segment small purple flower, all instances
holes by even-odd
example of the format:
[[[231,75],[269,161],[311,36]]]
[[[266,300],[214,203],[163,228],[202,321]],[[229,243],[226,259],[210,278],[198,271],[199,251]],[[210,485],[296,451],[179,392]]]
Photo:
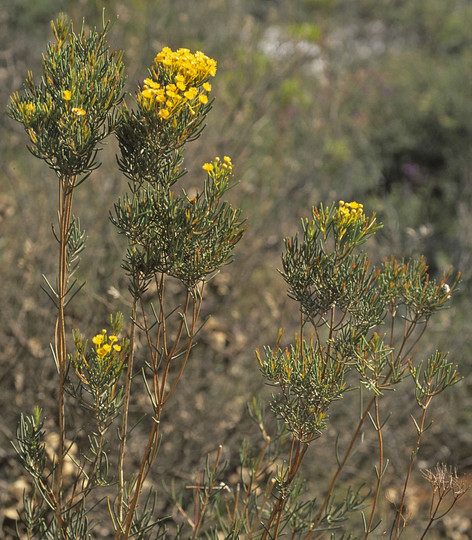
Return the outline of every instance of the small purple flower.
[[[416,178],[421,175],[421,171],[420,166],[416,163],[407,163],[402,166],[402,170],[403,174],[412,178]]]

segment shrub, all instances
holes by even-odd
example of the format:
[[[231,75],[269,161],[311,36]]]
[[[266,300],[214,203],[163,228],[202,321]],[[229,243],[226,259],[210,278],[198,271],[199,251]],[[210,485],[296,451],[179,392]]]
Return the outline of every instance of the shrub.
[[[362,512],[364,538],[379,528],[378,502],[388,463],[383,431],[387,419],[383,407],[385,393],[409,382],[419,411],[412,419],[416,432],[402,492],[391,521],[391,537],[397,538],[409,522],[404,509],[406,492],[423,435],[428,427],[427,413],[434,398],[460,379],[455,367],[439,350],[423,360],[418,357],[419,343],[432,316],[447,305],[459,281],[450,271],[439,283],[430,278],[424,259],[406,261],[387,258],[376,268],[361,247],[381,226],[374,215],[367,216],[361,203],[354,202],[314,206],[311,220],[304,219],[302,235],[286,239],[281,273],[288,287],[288,295],[299,304],[300,326],[291,343],[283,345],[284,334],[280,330],[275,346],[255,352],[265,381],[277,388],[269,405],[280,423],[272,438],[264,422],[264,406],[254,399],[252,413],[264,440],[260,453],[246,444],[240,450],[240,479],[234,487],[223,481],[222,447],[196,480],[192,506],[170,487],[170,494],[181,515],[181,521],[154,515],[158,490],[145,484],[159,451],[164,410],[178,387],[198,335],[206,284],[232,257],[233,250],[247,229],[240,212],[222,198],[233,185],[231,159],[225,156],[203,164],[202,189],[193,195],[177,187],[185,173],[183,155],[186,145],[200,136],[212,104],[210,78],[216,75],[216,62],[202,53],[165,48],[157,55],[130,108],[124,101],[122,53],[109,50],[106,43],[109,26],[75,34],[71,23],[61,16],[52,25],[56,43],[48,45],[39,86],[29,73],[23,95],[13,94],[8,114],[23,125],[30,140],[29,150],[55,173],[58,184],[58,225],[52,228],[57,245],[57,279],[45,279],[44,288],[56,313],[52,354],[57,372],[57,446],[45,438],[43,411],[38,404],[31,415],[21,414],[14,446],[20,461],[31,478],[32,490],[25,494],[19,530],[29,538],[91,538],[96,520],[108,514],[116,538],[162,538],[171,530],[174,537],[244,538],[319,538],[328,532],[344,539],[355,532],[349,516]],[[130,296],[129,329],[123,330],[125,317],[120,313],[110,316],[110,326],[89,337],[68,326],[67,309],[83,286],[75,279],[86,237],[73,210],[74,194],[98,166],[98,151],[103,140],[113,132],[119,144],[118,167],[128,181],[128,190],[116,202],[109,218],[128,244],[122,262]],[[362,411],[343,455],[337,447],[337,465],[326,493],[319,499],[304,494],[300,471],[305,455],[326,430],[331,405],[356,388],[361,394]],[[367,419],[371,419],[377,439],[376,477],[369,492],[361,487],[349,488],[341,499],[334,491],[345,465],[352,455]],[[423,473],[433,489],[431,510],[422,535],[464,494],[468,485],[444,464]],[[148,437],[142,446],[136,471],[130,470],[129,441],[134,436],[129,421],[130,396],[138,392],[148,396]],[[77,403],[83,410],[84,426],[73,424],[69,419]]]

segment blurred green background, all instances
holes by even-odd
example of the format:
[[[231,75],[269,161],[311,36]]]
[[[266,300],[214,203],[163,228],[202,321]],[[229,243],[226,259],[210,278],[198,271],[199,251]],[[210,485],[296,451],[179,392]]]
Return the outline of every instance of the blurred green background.
[[[69,0],[0,0],[0,106],[5,111],[11,92],[20,91],[28,70],[40,78],[41,55],[52,36],[49,24],[62,10],[73,19],[77,32],[84,17],[88,26],[101,26],[103,7],[106,19],[116,19],[109,45],[124,50],[128,76],[127,90],[132,93],[162,47],[198,49],[219,62],[212,93],[216,99],[202,137],[186,148],[185,164],[189,171],[182,181],[188,191],[199,186],[202,164],[216,156],[231,155],[239,185],[228,195],[234,205],[242,207],[251,227],[235,252],[235,261],[210,282],[204,315],[212,313],[165,421],[161,451],[152,481],[175,479],[185,485],[204,464],[206,454],[223,444],[229,482],[237,471],[239,443],[246,437],[257,447],[259,440],[245,407],[253,395],[270,396],[259,374],[254,349],[274,342],[280,326],[290,335],[298,323],[297,307],[287,297],[278,271],[284,238],[298,231],[301,217],[310,216],[312,205],[344,199],[362,202],[367,213],[375,211],[385,227],[367,247],[375,261],[392,254],[400,258],[425,254],[433,276],[440,279],[451,265],[462,272],[462,284],[451,308],[434,318],[420,354],[425,356],[435,347],[450,351],[450,359],[459,363],[464,380],[441,398],[434,410],[435,422],[425,437],[408,502],[411,520],[425,523],[428,489],[418,470],[442,460],[465,473],[472,472],[471,286],[472,230],[472,3],[468,0]],[[0,537],[11,538],[25,482],[11,446],[20,412],[30,412],[36,403],[45,409],[49,428],[54,424],[55,372],[48,348],[53,336],[54,315],[46,295],[41,291],[42,275],[54,276],[56,261],[50,223],[54,222],[57,190],[54,177],[45,164],[27,153],[24,131],[4,114],[0,115],[0,411]],[[69,326],[91,333],[105,326],[111,311],[130,312],[125,279],[120,266],[124,245],[107,218],[116,198],[127,188],[115,165],[116,142],[111,139],[100,154],[103,164],[77,192],[75,209],[89,235],[79,277],[88,283],[69,310]],[[397,487],[396,481],[406,470],[414,431],[409,416],[415,405],[395,395],[391,401],[393,414],[386,428],[390,478],[381,509],[388,522]],[[333,460],[335,427],[343,432],[356,421],[355,395],[332,408],[332,426],[307,456],[305,470],[309,494],[323,486],[324,472]],[[472,528],[470,496],[449,519],[434,528],[429,538],[468,539]],[[371,434],[366,433],[365,443],[346,472],[345,483],[372,479]],[[131,409],[137,419],[146,408],[145,398],[137,397]],[[158,509],[165,515],[176,511],[163,496]],[[132,449],[140,450],[140,426],[134,432]],[[97,538],[106,538],[110,531],[103,524],[96,529]],[[414,524],[404,538],[418,538]],[[80,411],[69,413],[80,421]]]

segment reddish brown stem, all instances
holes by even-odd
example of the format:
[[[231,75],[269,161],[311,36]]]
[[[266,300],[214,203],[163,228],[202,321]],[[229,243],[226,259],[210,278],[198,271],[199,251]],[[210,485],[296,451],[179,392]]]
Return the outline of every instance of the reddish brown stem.
[[[156,456],[158,446],[159,428],[162,410],[181,377],[189,357],[192,346],[202,302],[202,293],[198,297],[198,301],[194,297],[191,324],[188,330],[189,334],[185,344],[185,354],[179,371],[170,389],[166,391],[166,387],[170,364],[176,353],[183,330],[184,320],[189,309],[190,293],[187,293],[185,306],[182,316],[182,320],[172,347],[168,350],[167,343],[167,334],[164,315],[163,298],[160,294],[160,320],[158,326],[158,330],[165,356],[165,364],[163,368],[163,375],[159,378],[153,375],[154,387],[154,396],[158,398],[154,404],[154,420],[138,473],[136,478],[131,501],[125,516],[115,534],[115,540],[123,539],[128,540],[135,513],[144,482],[148,475]],[[144,321],[144,327],[152,359],[156,360],[157,353],[152,345],[145,316],[143,304],[142,306]],[[157,362],[153,361],[155,373],[157,369]]]
[[[379,449],[379,464],[377,474],[377,478],[376,489],[374,495],[374,499],[372,505],[370,517],[369,521],[366,528],[365,536],[365,540],[367,539],[370,533],[378,501],[382,479],[384,467],[383,463],[384,459],[384,454],[383,439],[381,429],[380,417],[379,410],[379,398],[377,395],[374,397],[375,413],[375,428],[377,432],[378,437]]]
[[[308,443],[303,443],[299,440],[292,440],[292,446],[287,477],[284,483],[285,488],[289,488],[297,474],[309,445]],[[269,533],[272,540],[277,538],[283,511],[287,500],[286,496],[280,496],[276,503],[266,524],[261,540],[267,540],[269,537]],[[292,451],[295,445],[295,452]],[[273,527],[273,532],[270,531]]]
[[[54,479],[54,496],[56,504],[55,511],[58,529],[63,536],[66,524],[63,519],[63,505],[62,501],[63,489],[63,472],[65,452],[65,434],[66,428],[65,423],[64,390],[66,371],[66,342],[64,308],[69,279],[67,260],[67,243],[71,220],[73,192],[76,177],[60,177],[59,182],[59,250],[57,291],[58,310],[55,328],[55,356],[59,377],[58,400],[58,425],[59,437]]]
[[[135,299],[133,302],[130,336],[130,345],[124,394],[122,421],[120,439],[120,448],[118,464],[118,499],[117,504],[119,521],[122,522],[123,518],[123,506],[124,484],[124,457],[127,441],[128,420],[130,396],[131,392],[131,385],[133,373],[134,356],[135,336],[135,322],[137,311],[137,302]]]

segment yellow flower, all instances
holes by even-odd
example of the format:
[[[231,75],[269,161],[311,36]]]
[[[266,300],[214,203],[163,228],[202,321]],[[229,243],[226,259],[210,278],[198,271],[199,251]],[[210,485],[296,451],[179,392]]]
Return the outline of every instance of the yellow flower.
[[[166,86],[166,95],[169,97],[174,97],[178,95],[177,91],[177,87],[175,84],[171,83]]]
[[[96,345],[101,345],[104,339],[104,335],[102,334],[98,334],[100,335],[97,335],[92,338],[92,342]]]
[[[205,163],[202,167],[202,169],[208,172],[209,172],[213,171],[214,167],[212,163]]]
[[[78,116],[82,116],[86,114],[86,111],[83,109],[79,107],[74,107],[73,109],[72,107],[72,112]]]
[[[185,77],[181,74],[177,74],[175,78],[176,82],[176,85],[178,89],[184,92],[186,90]]]
[[[359,203],[355,202],[350,202],[352,203],[343,203],[345,207],[348,207],[349,209],[358,211],[360,208],[361,212],[363,208],[363,205]]]
[[[149,78],[146,78],[144,81],[145,86],[150,88],[153,89],[158,89],[160,88],[160,84],[157,82]]]
[[[338,214],[350,218],[354,216],[361,216],[363,213],[363,205],[354,201],[354,202],[347,203],[343,201],[339,202]]]
[[[158,64],[172,69],[168,70],[176,73],[175,80],[178,86],[182,85],[189,86],[189,85],[198,86],[209,76],[214,76],[216,73],[216,61],[208,57],[198,50],[194,55],[187,48],[181,48],[174,52],[169,47],[165,47],[156,57],[154,61],[155,67],[155,73],[159,72]],[[185,88],[180,88],[183,92]]]
[[[197,96],[198,92],[198,91],[196,87],[191,87],[186,91],[184,93],[184,97],[189,100],[192,100]]]
[[[31,119],[35,112],[36,108],[34,104],[30,102],[28,102],[23,105],[22,111],[26,122],[29,123]]]
[[[155,95],[155,91],[149,88],[145,88],[141,93],[142,97],[147,98],[145,99],[150,99]]]
[[[335,219],[339,230],[342,237],[346,231],[346,227],[352,224],[365,221],[365,217],[363,213],[363,205],[354,201],[347,203],[341,200],[339,203],[338,209],[335,215]]]
[[[176,123],[183,110],[195,116],[198,105],[209,103],[207,94],[211,89],[211,85],[207,81],[208,77],[216,74],[216,62],[199,51],[193,54],[187,48],[180,48],[176,51],[172,51],[169,47],[165,47],[155,58],[152,70],[152,77],[144,79],[143,87],[138,93],[138,98],[143,107],[162,119],[175,118]]]
[[[224,156],[222,168],[231,170],[233,166],[231,160],[228,156]]]
[[[97,354],[101,357],[103,357],[111,351],[111,345],[107,344],[104,344],[104,345],[96,350]]]
[[[71,91],[67,90],[64,90],[64,100],[69,101],[71,100],[72,96]]]
[[[160,89],[156,94],[156,101],[160,103],[164,103],[166,100],[165,92],[164,89]]]

